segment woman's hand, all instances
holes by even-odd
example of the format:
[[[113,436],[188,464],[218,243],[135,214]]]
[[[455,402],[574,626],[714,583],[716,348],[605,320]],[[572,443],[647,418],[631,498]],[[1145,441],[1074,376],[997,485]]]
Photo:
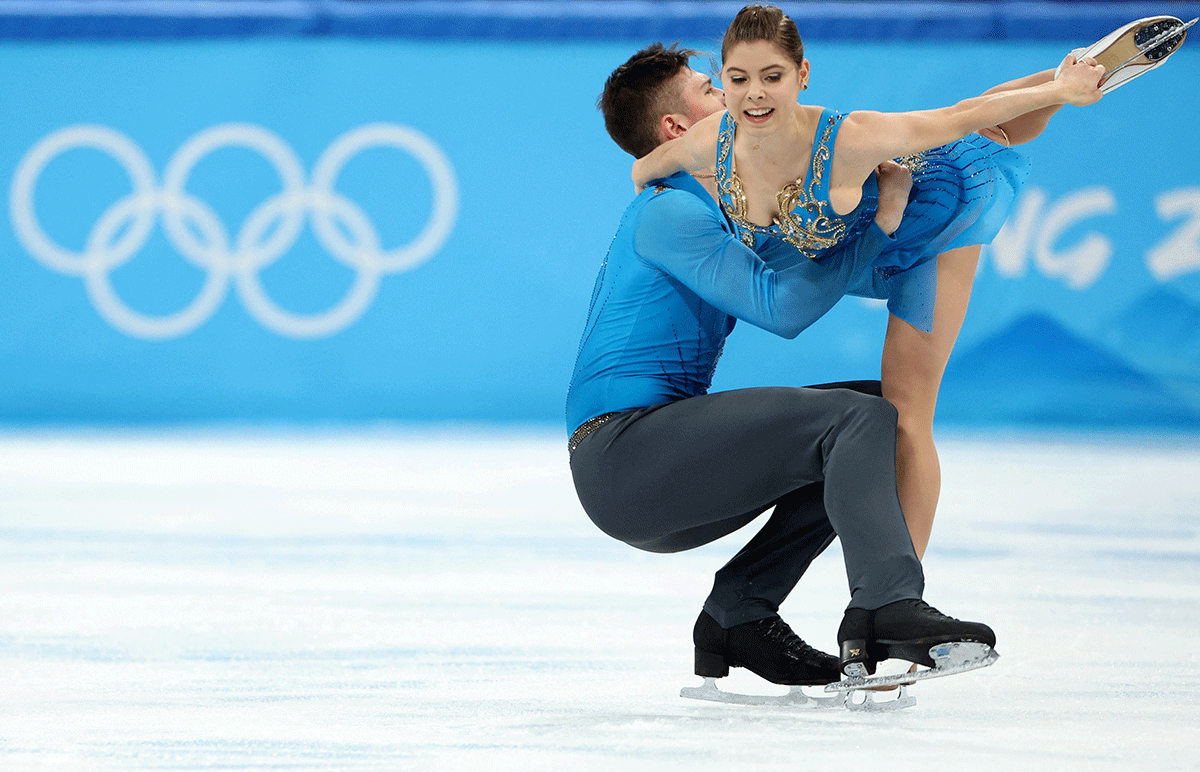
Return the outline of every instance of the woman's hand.
[[[1106,69],[1090,56],[1077,61],[1073,55],[1069,55],[1063,60],[1062,68],[1054,82],[1061,90],[1064,102],[1078,106],[1084,106],[1092,104],[1099,100],[1102,95],[1099,85]]]
[[[901,222],[913,183],[911,172],[908,168],[890,160],[879,164],[875,171],[879,192],[878,206],[875,221],[882,231],[890,236],[897,230]]]

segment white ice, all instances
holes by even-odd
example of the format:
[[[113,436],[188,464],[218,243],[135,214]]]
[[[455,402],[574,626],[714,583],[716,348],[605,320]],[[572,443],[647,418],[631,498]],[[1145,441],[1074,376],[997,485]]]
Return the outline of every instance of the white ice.
[[[916,707],[890,714],[725,705],[682,700],[679,687],[692,685],[690,629],[715,570],[750,536],[750,529],[692,553],[641,554],[594,529],[574,498],[561,436],[539,431],[496,433],[465,428],[443,432],[397,429],[344,433],[7,434],[0,442],[0,770],[94,770],[707,770],[1195,770],[1200,764],[1200,440],[1184,437],[1100,436],[942,437],[943,496],[927,567],[927,599],[946,613],[988,622],[997,630],[1000,660],[991,668],[913,686]],[[781,611],[802,637],[831,651],[847,592],[837,545],[819,560]],[[785,692],[737,670],[722,687],[764,693]]]

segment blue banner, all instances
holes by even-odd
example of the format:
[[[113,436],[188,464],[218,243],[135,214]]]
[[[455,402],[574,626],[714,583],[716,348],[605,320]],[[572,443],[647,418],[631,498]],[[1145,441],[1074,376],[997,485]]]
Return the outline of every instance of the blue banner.
[[[593,104],[607,74],[638,46],[630,43],[429,42],[325,37],[170,41],[0,42],[0,106],[6,119],[0,166],[8,185],[0,243],[0,422],[61,422],[462,420],[561,423],[564,397],[597,268],[631,194],[628,157],[609,141]],[[1193,118],[1200,58],[1188,43],[1165,66],[1088,108],[1065,108],[1026,150],[1035,170],[1003,234],[983,255],[970,312],[940,396],[943,422],[1200,426],[1200,130]],[[904,110],[940,106],[979,93],[997,82],[1056,65],[1066,52],[1061,44],[824,43],[809,45],[812,102],[842,109]],[[847,299],[794,342],[739,324],[717,372],[717,388],[877,377],[887,311],[877,304]],[[713,40],[684,41],[709,51]]]
[[[743,0],[219,0],[0,0],[0,39],[94,40],[285,36],[349,36],[425,40],[594,40],[623,41],[719,39],[726,25],[744,4]],[[1080,41],[1097,39],[1130,20],[1167,13],[1187,19],[1200,15],[1200,3],[1194,1],[1122,0],[1115,2],[1074,0],[805,0],[778,3],[797,23],[806,40],[913,41]]]

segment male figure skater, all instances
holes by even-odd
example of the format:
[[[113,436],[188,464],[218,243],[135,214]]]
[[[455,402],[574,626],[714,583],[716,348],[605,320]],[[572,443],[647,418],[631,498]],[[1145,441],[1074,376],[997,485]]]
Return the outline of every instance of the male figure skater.
[[[874,672],[875,662],[896,655],[932,666],[927,650],[935,643],[966,641],[994,646],[995,636],[986,625],[950,619],[921,601],[924,577],[898,502],[895,470],[896,410],[878,395],[878,381],[819,388],[769,387],[707,393],[717,361],[737,318],[790,338],[839,300],[819,289],[846,283],[815,280],[821,272],[859,272],[876,255],[900,221],[910,182],[899,167],[880,169],[880,209],[874,224],[840,254],[775,270],[738,240],[703,182],[681,172],[640,194],[626,210],[597,280],[567,400],[570,465],[582,507],[602,531],[640,549],[676,553],[728,535],[774,507],[764,527],[717,575],[694,628],[695,672],[704,677],[725,677],[730,666],[741,666],[776,684],[815,685],[837,681],[842,673]],[[637,53],[608,78],[600,103],[610,137],[637,158],[724,105],[721,92],[687,64],[693,52],[655,44]],[[842,660],[808,647],[778,615],[778,609],[809,565],[838,536],[842,541],[851,598],[838,634]]]

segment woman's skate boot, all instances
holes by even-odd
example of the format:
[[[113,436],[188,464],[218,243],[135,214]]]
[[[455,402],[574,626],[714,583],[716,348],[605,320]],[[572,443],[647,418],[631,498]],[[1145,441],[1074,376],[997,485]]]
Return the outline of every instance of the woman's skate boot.
[[[1101,92],[1107,93],[1163,64],[1181,45],[1186,37],[1186,30],[1197,22],[1197,18],[1185,23],[1173,16],[1154,16],[1128,23],[1089,47],[1076,49],[1070,52],[1077,60],[1087,57],[1095,58],[1106,69],[1100,83]],[[1061,64],[1055,75],[1056,79],[1063,68]]]

